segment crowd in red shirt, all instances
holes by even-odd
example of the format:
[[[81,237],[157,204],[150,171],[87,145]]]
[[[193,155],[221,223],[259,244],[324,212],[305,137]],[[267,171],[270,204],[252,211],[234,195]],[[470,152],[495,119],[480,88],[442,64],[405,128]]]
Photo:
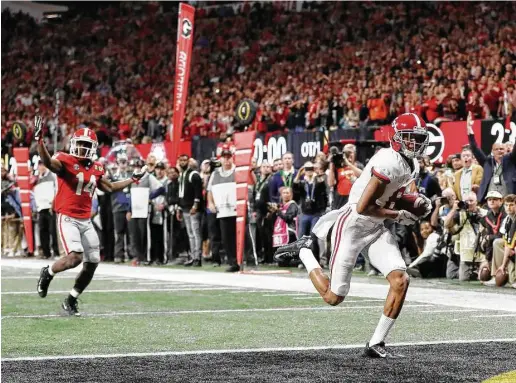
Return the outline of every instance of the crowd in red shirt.
[[[241,6],[223,5],[197,10],[188,102],[183,137],[202,136],[219,137],[232,131],[234,110],[238,101],[247,96],[257,102],[259,110],[251,128],[259,131],[355,128],[361,123],[375,125],[386,122],[407,111],[418,112],[429,121],[464,119],[470,110],[479,118],[503,117],[516,111],[515,73],[516,55],[516,2],[475,3],[449,2],[386,3],[360,2],[305,2],[301,11],[285,10],[281,3],[246,3]],[[171,121],[176,41],[177,7],[158,3],[124,2],[98,8],[93,16],[89,12],[58,23],[37,23],[27,15],[2,13],[2,139],[13,121],[22,120],[30,127],[36,111],[51,120],[55,109],[55,89],[61,89],[60,136],[64,143],[76,127],[82,124],[96,130],[102,143],[109,144],[114,139],[132,138],[134,142],[158,141],[166,138],[166,132]]]

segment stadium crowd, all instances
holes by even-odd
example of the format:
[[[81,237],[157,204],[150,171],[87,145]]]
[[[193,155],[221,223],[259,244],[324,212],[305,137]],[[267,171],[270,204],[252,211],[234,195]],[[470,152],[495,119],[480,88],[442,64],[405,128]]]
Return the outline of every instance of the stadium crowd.
[[[431,121],[464,119],[470,110],[478,118],[502,117],[513,111],[516,104],[515,77],[516,28],[512,20],[516,7],[513,2],[474,3],[348,3],[304,2],[301,11],[286,10],[283,3],[247,3],[197,10],[190,90],[184,130],[185,139],[198,135],[216,137],[233,130],[233,116],[236,103],[245,96],[257,101],[259,107],[257,119],[251,128],[259,131],[355,128],[361,121],[375,125],[390,121],[401,113],[413,110]],[[37,23],[27,15],[2,12],[2,84],[2,133],[3,149],[15,142],[8,129],[14,121],[24,121],[31,132],[32,118],[36,110],[49,122],[54,118],[56,89],[62,95],[59,116],[59,142],[65,146],[75,127],[84,124],[95,130],[102,145],[110,145],[112,140],[132,138],[134,143],[164,140],[172,114],[172,94],[175,66],[175,38],[177,7],[155,2],[143,3],[114,3],[67,16],[59,22]],[[32,142],[28,133],[25,144]]]
[[[232,6],[198,9],[189,97],[183,137],[205,136],[224,139],[235,130],[233,116],[236,103],[245,96],[258,102],[258,114],[251,128],[259,132],[352,129],[362,124],[378,126],[407,111],[419,113],[428,123],[464,119],[469,114],[480,119],[512,116],[516,110],[516,28],[512,18],[516,10],[515,3],[331,3],[305,2],[302,11],[287,11],[275,3],[246,3],[235,10]],[[2,154],[19,145],[30,146],[33,115],[40,112],[49,123],[46,137],[50,139],[54,130],[55,92],[60,96],[57,150],[66,149],[74,129],[83,124],[95,130],[101,147],[119,139],[131,139],[133,143],[165,140],[172,113],[172,105],[177,9],[152,2],[110,5],[63,22],[39,24],[24,14],[2,13],[2,45]],[[441,167],[422,157],[417,189],[435,202],[433,214],[411,229],[391,223],[412,276],[457,278],[462,281],[480,278],[492,285],[500,267],[508,269],[509,283],[515,288],[514,253],[516,222],[516,160],[512,144],[495,144],[491,155],[481,152],[469,127],[463,139],[470,144]],[[110,196],[97,192],[92,217],[101,237],[103,260],[139,264],[181,263],[193,267],[208,262],[228,265],[228,271],[236,272],[236,205],[221,205],[217,198],[221,185],[230,181],[234,170],[231,147],[223,146],[218,160],[206,159],[202,164],[182,155],[175,164],[158,162],[152,154],[145,161],[150,175],[139,185],[152,191],[142,204],[134,204],[137,186]],[[292,154],[252,169],[245,259],[247,264],[273,264],[273,248],[307,234],[323,213],[345,205],[351,187],[363,167],[352,144],[340,152],[320,153],[310,162],[295,165]],[[52,178],[41,164],[31,181],[46,193],[33,192],[33,221],[38,223],[39,257],[59,256],[56,225],[51,205]],[[21,225],[21,206],[14,178],[2,165],[2,223],[14,233]],[[144,162],[120,152],[113,163],[104,163],[112,180],[121,179]],[[23,121],[29,129],[24,142],[16,142],[9,128],[14,121]],[[13,244],[11,236],[1,243],[11,256],[27,246],[23,234]],[[364,253],[357,262],[357,268],[375,276]],[[321,242],[317,256],[322,265],[327,267],[326,243]]]

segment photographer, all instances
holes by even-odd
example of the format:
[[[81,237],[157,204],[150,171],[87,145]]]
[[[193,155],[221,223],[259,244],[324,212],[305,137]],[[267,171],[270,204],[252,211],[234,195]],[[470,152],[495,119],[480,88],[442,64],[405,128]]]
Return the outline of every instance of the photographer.
[[[487,211],[478,207],[476,195],[473,191],[466,195],[465,201],[455,201],[452,208],[446,217],[444,223],[446,228],[453,234],[458,236],[456,247],[458,246],[458,253],[460,257],[458,271],[458,277],[460,281],[477,280],[476,274],[479,264],[485,260],[484,255],[478,252],[476,239],[480,228],[480,221],[486,216]]]
[[[328,185],[334,188],[334,196],[332,209],[339,209],[347,203],[352,185],[361,174],[362,170],[357,165],[354,161],[355,153],[350,147],[341,154],[336,147],[331,147],[330,152],[331,154],[329,160],[330,164],[328,176]]]
[[[504,200],[505,210],[507,215],[501,226],[500,231],[504,237],[495,239],[493,246],[493,257],[490,270],[493,277],[498,273],[507,274],[509,283],[513,285],[516,281],[516,273],[514,253],[514,249],[516,241],[516,195],[512,194],[506,196]],[[491,280],[485,283],[485,285],[495,285],[496,281],[494,277]]]
[[[293,186],[294,196],[298,197],[299,204],[301,209],[301,214],[298,225],[298,237],[305,235],[310,235],[312,229],[321,216],[324,214],[328,205],[328,200],[326,192],[326,185],[323,177],[315,175],[314,166],[311,162],[307,162],[299,171],[294,181]]]
[[[491,270],[490,266],[493,259],[493,244],[496,239],[502,238],[502,224],[505,220],[506,214],[503,208],[503,198],[501,194],[495,191],[490,191],[486,196],[489,210],[486,216],[481,220],[481,224],[484,229],[479,236],[479,244],[480,250],[486,255],[486,261],[480,265],[480,269],[486,267],[490,269],[494,277],[495,270]]]

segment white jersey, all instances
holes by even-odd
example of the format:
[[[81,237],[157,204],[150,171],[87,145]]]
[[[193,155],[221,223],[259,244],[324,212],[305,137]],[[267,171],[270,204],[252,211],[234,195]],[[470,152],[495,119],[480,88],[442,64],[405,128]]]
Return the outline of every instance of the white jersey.
[[[419,162],[415,159],[412,160],[414,165],[412,169],[404,158],[397,152],[391,148],[383,148],[376,153],[370,160],[360,176],[353,185],[350,192],[349,200],[349,204],[357,204],[370,180],[373,175],[385,181],[387,185],[383,195],[375,202],[382,207],[386,206],[390,199],[401,189],[405,188],[416,178],[419,173]]]

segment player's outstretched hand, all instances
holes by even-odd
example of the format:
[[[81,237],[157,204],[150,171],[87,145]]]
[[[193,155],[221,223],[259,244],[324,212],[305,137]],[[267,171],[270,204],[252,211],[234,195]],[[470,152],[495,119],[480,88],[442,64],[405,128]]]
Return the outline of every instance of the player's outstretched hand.
[[[406,210],[400,210],[398,213],[398,217],[394,221],[403,225],[411,225],[415,223],[418,219],[418,217],[410,212]]]
[[[132,178],[133,182],[138,183],[141,179],[147,172],[147,166],[143,166],[140,171],[135,170],[133,173]]]
[[[38,142],[41,140],[42,136],[43,119],[42,118],[40,115],[36,115],[34,121],[34,139]]]

